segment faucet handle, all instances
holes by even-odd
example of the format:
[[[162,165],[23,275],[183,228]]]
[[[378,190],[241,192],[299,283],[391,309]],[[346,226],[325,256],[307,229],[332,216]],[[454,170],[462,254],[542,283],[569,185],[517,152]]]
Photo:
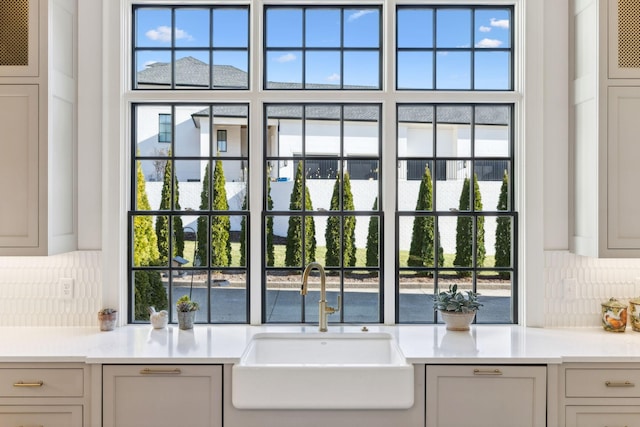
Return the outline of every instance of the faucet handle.
[[[332,314],[340,311],[342,307],[342,299],[341,295],[338,295],[337,298],[338,298],[337,307],[328,307],[329,310],[330,308],[330,313]]]

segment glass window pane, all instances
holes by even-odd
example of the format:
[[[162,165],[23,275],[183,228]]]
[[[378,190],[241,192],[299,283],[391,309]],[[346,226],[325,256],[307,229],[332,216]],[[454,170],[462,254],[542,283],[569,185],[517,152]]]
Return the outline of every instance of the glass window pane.
[[[176,47],[208,47],[210,40],[209,34],[210,28],[210,9],[179,8],[175,10],[175,25],[174,34]]]
[[[249,43],[248,38],[249,34],[248,23],[248,13],[246,9],[223,8],[215,8],[213,11],[213,46],[217,48],[226,47],[249,47]]]
[[[358,9],[344,9],[344,47],[380,47],[380,16],[379,9],[375,8],[362,8]]]
[[[340,9],[321,8],[317,9],[307,9],[305,12],[305,43],[307,47],[339,47],[341,43]]]
[[[348,51],[344,53],[344,72],[343,83],[345,89],[380,89],[380,56],[379,52],[357,51]]]
[[[298,89],[302,88],[302,51],[268,51],[266,58],[266,86],[270,89]]]
[[[217,271],[212,274],[212,283],[210,291],[210,310],[212,323],[247,323],[247,274],[243,271]],[[203,287],[202,292],[207,290]]]
[[[434,323],[433,301],[434,291],[434,277],[433,272],[427,271],[419,271],[405,270],[400,273],[399,279],[399,309],[398,318],[400,323]]]
[[[266,21],[265,25],[266,31],[266,45],[268,48],[279,47],[302,47],[302,9],[296,7],[295,9],[270,7],[266,9]]]
[[[471,89],[471,55],[469,52],[447,51],[438,51],[436,56],[436,88],[440,90],[452,89],[465,90]]]
[[[483,305],[476,315],[476,323],[481,323],[485,324],[490,323],[514,323],[512,315],[513,311],[513,285],[512,274],[508,272],[502,273],[495,271],[483,271],[477,275],[477,292],[479,295],[478,300]]]
[[[511,14],[509,9],[489,9],[483,8],[475,10],[475,43],[476,47],[490,47],[511,48]]]
[[[214,88],[229,89],[248,89],[248,52],[244,50],[234,51],[223,50],[225,51],[214,50],[213,55],[213,67],[212,74]]]
[[[137,8],[135,13],[136,27],[136,32],[135,39],[136,47],[168,47],[171,45],[172,35],[171,10],[167,8]]]
[[[444,8],[437,10],[436,17],[436,46],[439,48],[471,48],[471,9],[448,9]]]
[[[408,52],[398,52],[397,77],[397,89],[433,89],[433,51],[420,51],[418,52],[410,51]]]
[[[375,271],[351,272],[345,272],[344,283],[344,296],[342,300],[342,316],[345,323],[378,323],[380,316],[380,309],[381,305],[380,296],[380,283],[379,272]],[[337,292],[335,292],[336,296],[328,295],[327,299],[332,307],[337,307]],[[330,322],[339,321],[339,312],[328,318]]]
[[[436,147],[437,157],[467,157],[471,156],[471,129],[472,109],[467,106],[441,106],[436,109],[437,126]],[[467,168],[469,165],[459,165]]]
[[[419,8],[400,8],[397,13],[397,48],[429,48],[433,47],[433,9]]]
[[[318,52],[312,51],[307,53],[305,64],[305,80],[306,88],[314,89],[315,88],[332,88],[336,89],[340,88],[341,82],[341,59],[340,52],[336,51],[320,51]]]
[[[175,69],[175,84],[177,88],[185,89],[194,88],[210,88],[210,60],[208,51],[180,51],[176,53],[176,61],[174,65]]]
[[[478,90],[507,90],[511,89],[511,83],[510,78],[511,74],[510,59],[510,54],[507,52],[476,52],[474,59],[474,87]]]
[[[135,52],[135,87],[138,89],[171,89],[172,77],[171,65],[172,59],[170,51],[150,51],[140,50]]]
[[[149,307],[152,306],[158,311],[163,310],[170,310],[168,296],[168,271],[164,270],[137,270],[132,273],[133,288],[134,290],[133,294],[130,298],[130,305],[132,308],[134,321],[149,322]]]
[[[474,149],[476,157],[509,157],[511,153],[511,138],[510,111],[509,107],[503,106],[477,106],[475,109],[475,120]]]

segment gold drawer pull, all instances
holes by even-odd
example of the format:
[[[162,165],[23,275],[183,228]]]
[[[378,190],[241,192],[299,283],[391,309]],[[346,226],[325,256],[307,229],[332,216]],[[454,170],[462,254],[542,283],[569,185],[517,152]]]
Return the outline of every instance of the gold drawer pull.
[[[474,369],[473,373],[475,374],[473,375],[494,375],[498,376],[503,374],[502,373],[499,369],[488,370]]]
[[[20,381],[18,382],[13,384],[14,387],[41,387],[45,384],[44,383],[43,381],[30,382],[26,383],[22,381]]]
[[[36,427],[45,427],[42,425],[36,425],[38,426],[33,426]],[[20,427],[29,427],[27,426],[19,425],[21,426],[17,426]]]
[[[145,368],[140,371],[140,374],[146,375],[163,374],[168,374],[177,375],[181,374],[181,370],[179,368],[169,369],[159,369]]]
[[[608,387],[635,387],[635,384],[629,381],[619,382],[606,381],[605,384]]]

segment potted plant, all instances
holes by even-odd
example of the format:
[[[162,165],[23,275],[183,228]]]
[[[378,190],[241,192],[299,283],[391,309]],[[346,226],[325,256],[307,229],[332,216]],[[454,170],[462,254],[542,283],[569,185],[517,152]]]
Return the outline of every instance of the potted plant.
[[[117,319],[117,310],[110,308],[104,308],[98,312],[98,317],[100,329],[102,331],[110,331],[114,330]]]
[[[180,329],[184,330],[193,328],[194,321],[196,312],[199,308],[199,304],[191,299],[188,295],[184,295],[178,299],[176,303],[176,307],[177,311],[179,328]]]
[[[450,286],[448,291],[441,292],[434,297],[434,309],[439,311],[446,325],[447,330],[458,331],[464,331],[469,330],[469,326],[473,320],[477,311],[483,305],[477,301],[477,293],[470,291],[466,291],[466,298],[463,292],[458,291],[457,283]]]

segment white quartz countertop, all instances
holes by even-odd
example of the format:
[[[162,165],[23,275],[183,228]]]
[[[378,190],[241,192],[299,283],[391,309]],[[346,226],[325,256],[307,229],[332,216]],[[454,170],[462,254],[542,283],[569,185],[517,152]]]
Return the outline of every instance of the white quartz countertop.
[[[234,363],[238,361],[253,334],[264,332],[317,332],[317,326],[298,326],[196,325],[193,330],[183,331],[172,325],[164,329],[155,330],[149,325],[122,326],[110,332],[102,332],[96,328],[65,328],[11,327],[0,328],[0,362],[82,362],[100,364],[149,363],[161,364],[180,363]],[[407,360],[412,363],[443,364],[467,364],[472,363],[495,364],[554,364],[566,362],[640,362],[640,334],[629,329],[624,333],[606,332],[601,328],[551,329],[531,328],[509,325],[473,325],[470,332],[452,332],[439,325],[413,325],[387,326],[367,325],[370,332],[388,332],[394,335]],[[362,326],[329,326],[330,332],[359,332]]]

